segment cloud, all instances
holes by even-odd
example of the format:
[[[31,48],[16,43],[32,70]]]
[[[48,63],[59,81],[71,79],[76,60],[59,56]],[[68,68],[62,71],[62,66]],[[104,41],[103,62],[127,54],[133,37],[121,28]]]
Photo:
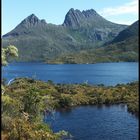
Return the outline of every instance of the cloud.
[[[119,24],[130,25],[134,23],[134,21],[128,20],[112,20],[113,22]]]
[[[138,15],[138,0],[131,0],[130,2],[123,4],[125,5],[113,7],[104,8],[104,9],[100,11],[101,15],[106,16],[106,17],[109,16],[117,15],[128,14]]]

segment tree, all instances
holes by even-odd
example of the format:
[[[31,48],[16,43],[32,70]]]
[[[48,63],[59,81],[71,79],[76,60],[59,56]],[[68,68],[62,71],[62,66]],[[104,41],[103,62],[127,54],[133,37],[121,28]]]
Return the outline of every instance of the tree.
[[[3,48],[2,49],[2,59],[1,57],[2,61],[2,66],[5,66],[9,63],[7,62],[10,57],[18,57],[18,50],[15,46],[11,45],[7,46],[9,47]],[[3,95],[4,91],[4,87],[5,86],[1,85],[2,93]]]
[[[15,46],[11,45],[7,46],[9,47],[3,48],[2,49],[2,64],[3,66],[7,65],[7,62],[10,57],[18,57],[18,50]]]

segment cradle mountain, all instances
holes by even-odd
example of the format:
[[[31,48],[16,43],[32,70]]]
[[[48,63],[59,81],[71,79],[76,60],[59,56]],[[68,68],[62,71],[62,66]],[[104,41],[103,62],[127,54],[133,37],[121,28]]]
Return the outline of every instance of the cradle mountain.
[[[64,21],[61,25],[57,25],[48,23],[43,19],[39,19],[36,15],[32,14],[26,18],[11,31],[6,34],[2,36],[2,46],[4,47],[10,44],[14,45],[18,48],[19,52],[19,58],[15,61],[42,61],[48,63],[89,63],[104,62],[127,61],[138,61],[138,26],[139,22],[138,21],[133,24],[129,26],[127,25],[123,25],[114,23],[107,20],[101,16],[93,9],[80,11],[76,9],[71,8],[66,15]]]

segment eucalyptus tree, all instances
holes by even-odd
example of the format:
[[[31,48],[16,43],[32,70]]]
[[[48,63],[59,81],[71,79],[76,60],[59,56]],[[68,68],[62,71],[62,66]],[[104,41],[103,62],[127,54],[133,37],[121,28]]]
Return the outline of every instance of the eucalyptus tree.
[[[2,59],[1,57],[2,61],[2,65],[4,66],[8,64],[8,59],[11,57],[18,57],[18,50],[15,46],[11,45],[7,46],[9,47],[3,48],[2,49]]]
[[[8,64],[8,60],[9,58],[18,57],[18,50],[14,45],[10,45],[4,48],[2,48],[1,56],[2,66],[6,66]],[[4,92],[4,87],[2,83],[1,87],[2,91],[2,95]]]

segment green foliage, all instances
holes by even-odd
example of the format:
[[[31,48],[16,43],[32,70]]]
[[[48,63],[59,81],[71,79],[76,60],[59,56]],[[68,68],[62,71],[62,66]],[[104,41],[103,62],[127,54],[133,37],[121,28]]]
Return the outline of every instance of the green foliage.
[[[70,96],[66,94],[61,94],[59,100],[58,104],[60,105],[60,108],[70,107],[71,105],[72,100]]]
[[[13,57],[18,57],[18,50],[15,46],[11,45],[5,48],[2,48],[2,65],[7,65],[8,58]]]
[[[18,78],[14,82],[5,88],[5,94],[2,95],[2,128],[3,136],[7,136],[7,139],[15,140],[19,139],[44,140],[58,140],[65,136],[71,136],[66,132],[53,133],[51,129],[45,124],[42,121],[43,114],[46,110],[50,112],[56,109],[64,109],[75,106],[80,105],[87,105],[110,104],[114,104],[123,103],[127,104],[128,111],[138,115],[139,110],[138,105],[139,100],[138,87],[138,82],[136,82],[125,84],[121,84],[114,86],[108,87],[101,85],[96,86],[92,86],[87,84],[55,84],[51,82],[44,82],[32,79],[24,78]]]
[[[54,134],[46,124],[36,123],[31,123],[28,121],[22,118],[17,118],[19,117],[13,118],[14,119],[8,118],[6,116],[6,118],[1,121],[7,123],[8,123],[5,129],[8,131],[7,136],[9,140],[29,140],[27,139],[32,140],[56,140],[60,139],[62,135]],[[13,128],[8,130],[7,128]]]
[[[75,53],[63,55],[60,56],[51,60],[47,61],[49,63],[73,63],[71,64],[80,63],[93,63],[110,62],[137,62],[138,60],[138,48],[139,46],[138,41],[138,37],[132,37],[126,40],[121,42],[115,43],[101,47],[96,48],[87,50],[83,50],[77,53]]]
[[[5,87],[5,92],[2,96],[2,132],[5,134],[2,136],[6,136],[7,140],[24,140],[28,139],[33,140],[60,140],[63,135],[63,131],[61,134],[61,131],[55,134],[52,131],[48,126],[48,125],[42,122],[43,113],[47,110],[52,111],[53,107],[53,103],[51,99],[46,96],[42,96],[38,89],[38,82],[32,79],[21,79],[16,81],[11,85],[7,87]],[[42,88],[44,85],[44,83],[42,83]]]
[[[24,107],[24,112],[28,113],[30,118],[28,119],[31,121],[32,121],[37,118],[35,117],[38,116],[40,114],[41,106],[41,98],[35,88],[32,88],[28,90],[24,96],[23,94],[22,103]]]
[[[41,108],[49,109],[47,110],[52,110],[58,107],[63,107],[63,108],[77,105],[96,104],[104,104],[123,103],[127,103],[131,102],[130,100],[134,99],[134,100],[138,99],[138,84],[137,82],[124,85],[124,84],[117,85],[114,87],[108,87],[101,85],[96,86],[92,86],[87,84],[53,84],[49,82],[47,83],[41,81],[37,81],[31,82],[33,80],[24,78],[21,79],[19,78],[8,87],[6,92],[13,92],[9,95],[14,95],[15,98],[19,99],[19,91],[20,93],[20,98],[24,98],[21,100],[25,102],[23,103],[28,103],[26,108],[28,113],[31,111],[32,112],[38,114],[37,108],[36,111],[32,111],[32,107],[34,110],[36,107],[40,109],[38,110],[44,110]]]

